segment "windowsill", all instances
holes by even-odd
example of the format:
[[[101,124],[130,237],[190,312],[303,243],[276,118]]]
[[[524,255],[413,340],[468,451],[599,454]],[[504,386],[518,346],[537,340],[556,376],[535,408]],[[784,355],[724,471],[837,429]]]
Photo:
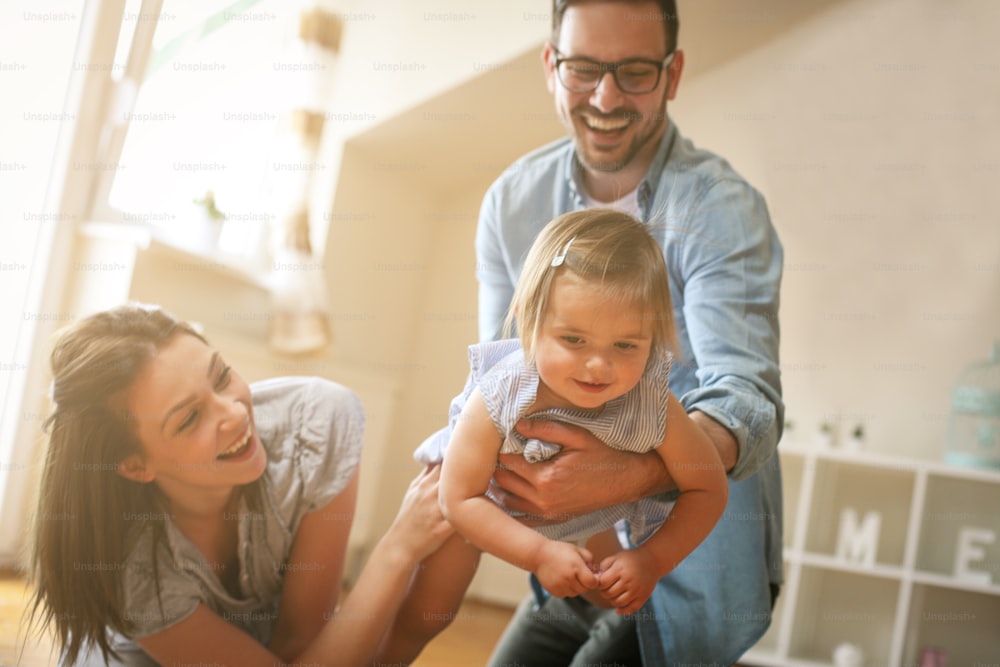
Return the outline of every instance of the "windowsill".
[[[134,243],[137,250],[149,252],[172,261],[188,263],[238,281],[266,292],[271,291],[271,271],[268,267],[259,263],[255,264],[227,254],[216,248],[203,248],[192,245],[182,245],[154,226],[142,223],[89,222],[81,226],[80,233],[91,238]]]

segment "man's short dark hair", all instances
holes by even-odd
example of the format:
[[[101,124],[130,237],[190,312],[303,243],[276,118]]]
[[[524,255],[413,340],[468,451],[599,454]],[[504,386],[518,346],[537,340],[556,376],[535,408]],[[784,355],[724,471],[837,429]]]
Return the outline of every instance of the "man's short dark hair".
[[[679,27],[679,18],[677,12],[675,0],[552,0],[552,43],[557,43],[564,13],[570,6],[598,2],[614,2],[634,4],[646,1],[653,2],[659,7],[655,13],[645,14],[636,14],[636,20],[653,20],[658,19],[663,20],[668,48],[668,53],[674,51],[677,47],[677,42]]]

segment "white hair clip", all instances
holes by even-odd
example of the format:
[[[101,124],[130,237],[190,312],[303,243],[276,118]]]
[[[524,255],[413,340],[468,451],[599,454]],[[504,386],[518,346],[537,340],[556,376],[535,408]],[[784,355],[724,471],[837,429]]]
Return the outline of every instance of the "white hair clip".
[[[565,261],[569,249],[576,237],[572,237],[566,244],[562,250],[561,254],[560,254],[553,258],[550,264],[551,267],[557,267],[562,265]]]

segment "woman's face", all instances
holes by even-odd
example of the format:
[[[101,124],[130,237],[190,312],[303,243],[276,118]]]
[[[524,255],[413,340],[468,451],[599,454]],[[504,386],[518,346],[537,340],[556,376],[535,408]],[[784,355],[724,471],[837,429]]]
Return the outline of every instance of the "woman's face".
[[[266,456],[255,430],[251,397],[247,383],[223,361],[219,353],[194,336],[178,333],[143,369],[129,390],[128,405],[143,451],[142,457],[129,457],[120,468],[121,474],[137,481],[155,481],[170,500],[196,501],[198,493],[228,493],[236,486],[252,482],[260,477],[266,467]]]

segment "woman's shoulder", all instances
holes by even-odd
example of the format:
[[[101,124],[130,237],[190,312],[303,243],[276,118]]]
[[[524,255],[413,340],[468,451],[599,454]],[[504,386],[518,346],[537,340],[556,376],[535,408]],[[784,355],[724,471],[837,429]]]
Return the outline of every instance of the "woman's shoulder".
[[[300,513],[324,504],[346,486],[360,461],[365,419],[363,406],[355,392],[341,384],[320,377],[282,377],[255,383],[251,387],[258,435],[268,454],[268,477],[275,500],[288,520],[294,524]]]
[[[283,410],[300,406],[307,409],[322,409],[343,404],[349,408],[351,403],[357,403],[357,397],[350,388],[328,379],[314,376],[289,376],[285,377],[277,377],[255,382],[250,385],[255,411],[260,409]]]
[[[364,422],[364,413],[360,400],[352,390],[328,379],[317,377],[279,377],[251,384],[255,422],[259,437],[273,455],[272,449],[290,441],[295,441],[309,445],[323,444],[328,442],[331,430],[341,422]]]

